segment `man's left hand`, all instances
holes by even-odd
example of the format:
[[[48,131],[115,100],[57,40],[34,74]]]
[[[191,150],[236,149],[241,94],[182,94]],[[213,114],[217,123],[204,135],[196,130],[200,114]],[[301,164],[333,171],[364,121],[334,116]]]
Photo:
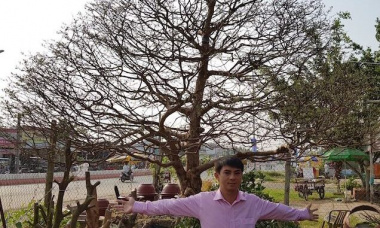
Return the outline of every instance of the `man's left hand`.
[[[318,209],[317,208],[313,209],[311,209],[312,204],[311,203],[305,208],[308,210],[309,216],[310,219],[308,220],[317,221],[318,221],[319,216],[316,212]]]

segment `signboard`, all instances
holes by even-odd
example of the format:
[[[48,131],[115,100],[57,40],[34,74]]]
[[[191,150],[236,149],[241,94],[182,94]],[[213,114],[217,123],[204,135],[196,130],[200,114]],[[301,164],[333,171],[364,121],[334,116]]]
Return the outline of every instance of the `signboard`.
[[[27,149],[36,148],[38,149],[45,148],[49,147],[49,141],[47,138],[37,131],[33,130],[25,131],[24,130],[21,134],[21,140],[23,143],[23,147]]]
[[[38,148],[36,149],[46,148],[50,145],[48,139],[40,134],[38,134],[38,132],[34,130],[27,130],[25,131],[20,131],[20,147],[25,149]],[[1,130],[0,128],[0,148],[4,149],[7,148],[15,148],[17,137],[17,130],[15,129],[6,129],[2,128]]]
[[[314,177],[313,168],[303,168],[303,178],[306,179],[314,179]]]

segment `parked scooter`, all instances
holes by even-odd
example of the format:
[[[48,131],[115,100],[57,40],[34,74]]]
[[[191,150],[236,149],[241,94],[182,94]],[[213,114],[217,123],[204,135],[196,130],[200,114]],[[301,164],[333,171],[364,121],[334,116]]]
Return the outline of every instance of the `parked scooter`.
[[[132,182],[133,182],[134,176],[133,177],[133,172],[131,171],[127,172],[129,173],[121,172],[120,176],[119,180],[120,178],[120,181],[124,183],[125,181],[130,180]]]

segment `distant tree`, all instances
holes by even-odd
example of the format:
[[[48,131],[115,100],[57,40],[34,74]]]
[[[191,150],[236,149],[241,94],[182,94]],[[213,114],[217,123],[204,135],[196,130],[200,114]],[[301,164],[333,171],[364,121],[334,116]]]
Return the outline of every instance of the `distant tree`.
[[[369,78],[368,74],[364,72],[354,59],[355,50],[354,44],[344,31],[340,18],[349,18],[349,14],[343,13],[334,22],[332,29],[332,41],[328,49],[318,57],[306,62],[298,62],[299,68],[307,68],[308,70],[294,71],[285,78],[279,78],[273,75],[271,84],[275,90],[274,99],[278,105],[268,112],[277,130],[276,134],[278,138],[283,138],[287,143],[300,150],[305,150],[314,147],[321,147],[328,148],[338,146],[362,147],[369,144],[366,135],[379,131],[379,123],[378,118],[380,109],[373,106],[368,106],[366,102],[377,87]]]
[[[332,40],[329,47],[316,58],[306,62],[297,62],[299,68],[307,68],[308,70],[295,71],[286,78],[279,78],[273,75],[272,85],[275,89],[274,98],[279,105],[268,112],[274,127],[275,137],[283,139],[292,148],[297,148],[297,156],[302,156],[303,151],[316,147],[327,149],[338,146],[362,149],[369,145],[368,135],[379,135],[380,129],[380,105],[367,103],[379,94],[379,88],[377,69],[373,63],[375,58],[370,50],[364,50],[350,39],[345,32],[341,20],[350,18],[349,13],[341,13],[332,26]],[[363,175],[365,168],[364,162],[358,160],[359,170],[347,162],[348,166],[357,172],[363,183],[368,183]],[[335,169],[341,168],[342,162]],[[339,170],[336,175],[341,175]]]
[[[150,154],[158,150],[170,159],[167,164],[153,158],[148,160],[163,166],[173,166],[178,176],[180,184],[186,196],[201,191],[201,173],[213,166],[213,160],[201,165],[199,157],[200,146],[212,143],[224,148],[250,147],[249,139],[253,133],[252,118],[262,119],[261,113],[279,105],[271,94],[275,91],[271,82],[275,76],[280,81],[295,71],[306,71],[297,64],[316,58],[325,48],[330,36],[330,22],[321,0],[279,0],[269,1],[247,0],[234,0],[150,1],[146,0],[132,1],[115,0],[111,1],[97,1],[87,5],[87,13],[77,18],[74,23],[61,29],[62,40],[47,45],[48,53],[31,56],[22,65],[20,73],[14,75],[14,82],[7,91],[11,98],[7,104],[12,114],[26,109],[40,122],[60,117],[74,128],[78,147],[99,149],[96,145],[106,146],[108,151],[132,154],[134,152]],[[261,140],[267,140],[271,129],[261,132]],[[182,156],[186,157],[184,165],[181,161]],[[237,154],[243,158],[248,154]],[[41,111],[42,115],[34,115]]]

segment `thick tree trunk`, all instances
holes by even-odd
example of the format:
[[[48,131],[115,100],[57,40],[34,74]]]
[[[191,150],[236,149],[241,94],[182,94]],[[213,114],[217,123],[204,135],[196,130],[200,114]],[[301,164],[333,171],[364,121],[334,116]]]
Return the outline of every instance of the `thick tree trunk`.
[[[191,144],[192,142],[189,143],[192,145],[186,153],[187,153],[186,168],[186,176],[181,178],[182,177],[178,177],[180,178],[181,187],[183,195],[187,197],[188,196],[193,195],[200,192],[201,190],[202,185],[202,181],[200,175],[200,174],[197,170],[198,165],[199,167],[199,155],[198,146],[195,144],[197,143]]]
[[[181,194],[184,196],[188,196],[196,194],[200,192],[201,190],[202,184],[202,180],[199,172],[196,168],[198,167],[194,165],[194,168],[192,168],[185,170],[185,167],[180,163],[178,163],[173,166],[176,172],[181,190]],[[194,162],[190,162],[186,168],[189,167],[190,164],[194,164]],[[191,159],[195,159],[199,162],[199,158],[192,157],[194,158]]]
[[[201,192],[202,182],[200,175],[195,174],[190,171],[188,171],[186,177],[181,181],[180,179],[180,181],[182,192],[185,197],[196,194],[200,192]]]

